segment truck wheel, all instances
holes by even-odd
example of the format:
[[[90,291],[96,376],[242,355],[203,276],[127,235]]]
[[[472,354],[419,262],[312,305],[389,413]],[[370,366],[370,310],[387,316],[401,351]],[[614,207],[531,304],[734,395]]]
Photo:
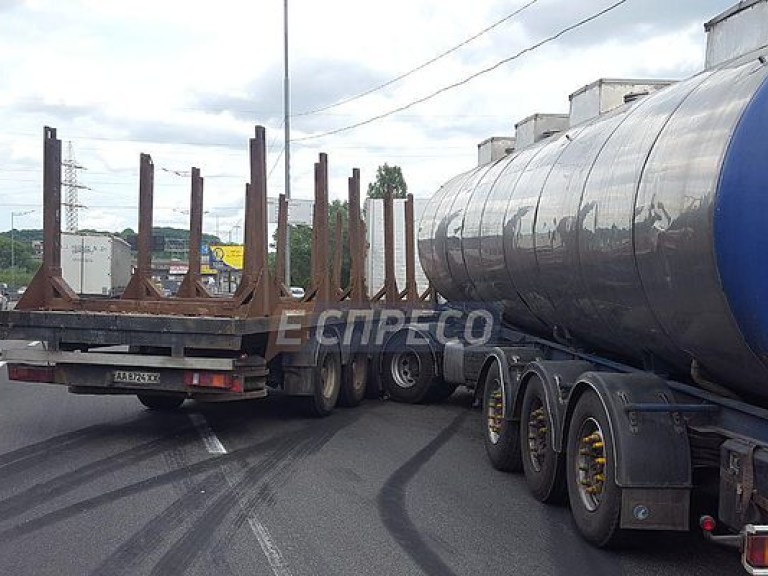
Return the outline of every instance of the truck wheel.
[[[137,394],[137,397],[141,404],[151,410],[162,411],[172,411],[177,409],[182,405],[185,400],[184,396]]]
[[[457,384],[450,384],[441,379],[436,379],[430,388],[424,399],[424,403],[438,403],[447,400],[455,391],[458,386]]]
[[[310,372],[313,383],[313,395],[302,397],[304,412],[308,415],[314,417],[326,417],[333,411],[339,396],[341,385],[341,360],[338,352],[332,349],[321,349],[318,355],[317,364]]]
[[[436,377],[434,361],[432,351],[427,343],[407,343],[408,335],[407,331],[401,331],[392,336],[388,341],[382,354],[382,372],[381,376],[384,389],[391,399],[405,403],[417,403],[425,401]]]
[[[578,399],[569,428],[567,450],[567,485],[572,514],[579,530],[586,539],[598,547],[609,547],[617,545],[623,533],[619,527],[622,496],[621,489],[615,482],[614,442],[608,416],[597,393],[589,390]]]
[[[520,431],[523,471],[530,491],[537,500],[547,503],[563,502],[565,496],[564,463],[565,458],[553,450],[552,440],[555,431],[550,429],[551,424],[546,401],[546,394],[541,378],[534,376],[528,381],[522,405]]]
[[[519,428],[514,422],[505,419],[506,407],[499,363],[494,361],[486,374],[483,386],[484,441],[487,454],[493,466],[497,469],[503,471],[518,471],[522,468],[521,459]]]
[[[365,396],[368,385],[369,365],[369,360],[367,354],[363,353],[358,353],[353,355],[349,362],[343,368],[343,373],[339,398],[339,404],[348,407],[358,406]]]

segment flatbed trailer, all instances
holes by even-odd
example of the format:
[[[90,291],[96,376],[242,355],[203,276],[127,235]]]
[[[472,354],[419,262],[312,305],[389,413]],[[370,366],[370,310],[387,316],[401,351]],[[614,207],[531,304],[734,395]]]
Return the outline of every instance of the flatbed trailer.
[[[370,362],[376,339],[382,340],[389,330],[383,311],[403,306],[428,308],[429,293],[417,294],[414,271],[413,197],[406,199],[407,286],[400,292],[394,276],[393,203],[390,194],[385,202],[385,250],[387,274],[384,287],[372,298],[368,298],[364,275],[365,245],[360,206],[360,174],[356,168],[349,179],[349,250],[351,266],[348,286],[341,286],[341,249],[330,258],[329,249],[327,155],[321,154],[315,166],[315,205],[312,250],[312,279],[303,299],[294,298],[284,279],[285,230],[288,225],[286,198],[279,197],[276,268],[269,271],[267,250],[265,130],[259,126],[250,142],[250,182],[246,185],[244,266],[242,280],[232,297],[216,297],[208,293],[200,277],[200,244],[202,236],[203,180],[197,167],[191,170],[189,270],[176,297],[165,297],[151,281],[153,166],[150,155],[140,156],[138,253],[137,265],[122,296],[109,298],[87,298],[74,293],[61,276],[61,143],[52,127],[44,130],[44,231],[43,264],[15,309],[0,313],[0,337],[40,341],[42,346],[3,353],[11,380],[60,384],[79,394],[134,394],[151,409],[175,409],[187,399],[202,401],[230,401],[264,397],[273,389],[300,398],[308,413],[318,416],[328,415],[338,403],[349,406],[359,403],[369,389]],[[335,246],[342,246],[342,222],[337,220]],[[371,344],[367,339],[372,330],[378,333]]]

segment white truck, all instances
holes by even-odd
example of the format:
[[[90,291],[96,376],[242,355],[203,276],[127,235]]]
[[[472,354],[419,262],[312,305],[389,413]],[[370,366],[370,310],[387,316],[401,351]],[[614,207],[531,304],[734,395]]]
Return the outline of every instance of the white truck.
[[[131,254],[129,244],[120,238],[107,235],[92,235],[69,233],[61,233],[61,261],[63,277],[76,294],[94,296],[112,296],[122,293],[130,280],[131,274]]]

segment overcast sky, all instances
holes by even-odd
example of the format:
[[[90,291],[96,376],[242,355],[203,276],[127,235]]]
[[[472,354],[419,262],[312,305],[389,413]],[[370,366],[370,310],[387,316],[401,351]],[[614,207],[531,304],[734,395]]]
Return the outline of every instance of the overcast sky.
[[[283,192],[282,67],[282,0],[218,1],[0,0],[0,230],[10,229],[11,212],[37,211],[15,217],[15,228],[42,227],[42,126],[57,127],[65,149],[71,140],[79,164],[89,169],[80,173],[80,182],[92,189],[80,192],[80,227],[116,230],[136,226],[139,152],[151,153],[156,166],[155,225],[187,226],[188,180],[170,173],[200,166],[205,179],[205,231],[227,236],[241,220],[244,186],[248,174],[247,141],[257,123],[267,127],[270,196]],[[679,79],[694,74],[703,67],[705,39],[703,23],[731,6],[736,0],[630,0],[610,14],[472,82],[398,114],[351,131],[292,144],[292,190],[294,197],[311,198],[313,165],[320,151],[329,153],[332,198],[343,198],[351,168],[360,167],[364,188],[384,161],[401,166],[409,188],[416,196],[429,197],[446,179],[476,164],[476,144],[490,136],[512,135],[514,122],[534,112],[568,112],[568,94],[599,77]],[[384,2],[290,0],[290,59],[293,114],[298,114],[337,102],[385,82],[448,49],[523,5],[528,0],[391,0]],[[347,126],[407,103],[503,59],[610,4],[614,0],[540,0],[524,12],[423,71],[376,93],[319,114],[294,116],[291,137],[298,139]],[[240,240],[242,232],[235,227],[232,240]]]

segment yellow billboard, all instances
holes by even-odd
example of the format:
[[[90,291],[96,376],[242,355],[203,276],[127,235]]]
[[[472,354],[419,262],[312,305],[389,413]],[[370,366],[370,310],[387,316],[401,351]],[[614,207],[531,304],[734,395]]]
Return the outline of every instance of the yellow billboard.
[[[241,271],[243,268],[243,257],[244,249],[243,245],[211,245],[209,248],[209,263],[211,267],[217,270],[232,270]]]

